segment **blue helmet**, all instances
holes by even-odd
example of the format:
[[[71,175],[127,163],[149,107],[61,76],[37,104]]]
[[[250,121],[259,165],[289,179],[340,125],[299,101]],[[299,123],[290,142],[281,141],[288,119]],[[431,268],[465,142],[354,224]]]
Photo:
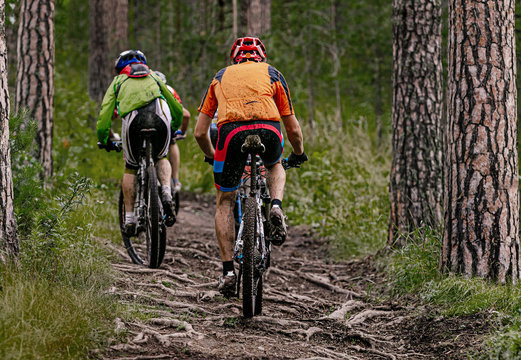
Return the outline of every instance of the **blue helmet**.
[[[146,64],[146,58],[144,54],[139,50],[126,50],[119,55],[115,62],[115,68],[118,73],[122,71],[126,66],[132,63],[139,63]]]

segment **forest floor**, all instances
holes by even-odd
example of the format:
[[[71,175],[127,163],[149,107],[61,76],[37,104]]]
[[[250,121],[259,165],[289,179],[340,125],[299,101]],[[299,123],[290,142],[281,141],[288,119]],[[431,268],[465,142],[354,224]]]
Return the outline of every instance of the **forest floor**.
[[[113,266],[118,274],[118,281],[111,290],[121,301],[138,310],[133,320],[118,319],[115,326],[123,342],[115,342],[105,351],[96,355],[106,359],[417,359],[463,359],[478,353],[483,345],[484,336],[493,329],[487,313],[463,317],[445,317],[435,309],[426,306],[413,296],[389,300],[387,278],[372,257],[342,262],[331,262],[328,256],[326,243],[303,226],[290,227],[288,239],[282,247],[275,247],[272,252],[272,265],[265,277],[263,315],[250,319],[243,319],[240,299],[224,299],[217,291],[217,278],[221,271],[213,220],[215,210],[213,197],[183,193],[181,199],[181,207],[176,225],[169,231],[167,253],[161,269],[153,270],[132,264],[122,247],[113,246],[120,256]]]

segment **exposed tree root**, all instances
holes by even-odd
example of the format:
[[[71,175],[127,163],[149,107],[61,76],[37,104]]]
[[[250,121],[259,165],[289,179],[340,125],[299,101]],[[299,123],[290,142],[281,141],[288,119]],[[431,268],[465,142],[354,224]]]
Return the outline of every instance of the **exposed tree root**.
[[[349,347],[353,349],[360,352],[365,352],[383,357],[384,358],[395,360],[397,359],[395,355],[391,354],[392,353],[385,352],[371,348],[365,348],[360,346],[354,345]]]
[[[330,283],[324,279],[310,274],[300,273],[299,276],[309,281],[310,282],[329,290],[338,293],[345,294],[352,298],[362,298],[363,295],[350,290],[339,287]]]
[[[348,326],[352,326],[360,324],[364,322],[369,319],[380,316],[387,316],[387,317],[392,315],[392,313],[388,311],[374,310],[369,309],[362,312],[354,316],[350,319],[347,320],[346,323]]]
[[[346,318],[346,316],[349,312],[354,310],[358,308],[365,307],[366,304],[362,302],[354,300],[349,300],[339,309],[333,311],[330,315],[320,318],[320,320],[324,319],[328,319],[344,321]]]

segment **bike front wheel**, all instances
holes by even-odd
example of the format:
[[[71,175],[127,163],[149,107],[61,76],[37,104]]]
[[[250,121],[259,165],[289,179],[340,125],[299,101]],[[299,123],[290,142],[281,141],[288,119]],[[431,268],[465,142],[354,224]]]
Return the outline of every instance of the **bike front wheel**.
[[[245,209],[243,219],[244,223],[243,236],[243,254],[244,258],[242,266],[243,292],[243,314],[245,318],[250,318],[261,313],[262,309],[262,273],[258,270],[256,265],[260,263],[260,252],[256,245],[257,223],[257,204],[255,198],[247,198],[245,202]]]
[[[124,231],[124,227],[125,211],[126,211],[123,198],[123,193],[121,189],[119,197],[118,211],[119,217],[119,223],[123,241],[125,248],[133,263],[140,265],[144,265],[144,260],[140,257],[138,249],[139,243],[137,247],[133,242],[132,238],[126,235]]]

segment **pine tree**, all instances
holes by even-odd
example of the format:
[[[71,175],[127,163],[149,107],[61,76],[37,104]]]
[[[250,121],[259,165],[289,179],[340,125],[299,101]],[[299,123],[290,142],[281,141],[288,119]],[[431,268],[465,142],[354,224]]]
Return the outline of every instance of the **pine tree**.
[[[520,277],[519,206],[516,106],[514,19],[514,0],[500,0],[485,2],[474,0],[452,0],[449,4],[449,51],[447,137],[447,175],[446,179],[445,224],[441,264],[442,270],[490,279],[503,283],[517,283]]]
[[[14,212],[13,197],[13,190],[11,166],[11,160],[9,136],[9,117],[10,113],[9,100],[9,94],[7,82],[7,51],[5,27],[5,0],[0,0],[0,87],[1,91],[0,102],[0,207],[1,211],[0,222],[0,246],[3,251],[12,256],[17,256],[19,247],[16,229],[16,221]],[[3,254],[0,257],[5,261]]]
[[[430,0],[413,2],[404,0],[393,0],[393,57],[394,61],[393,76],[392,138],[393,154],[390,182],[391,212],[389,234],[389,244],[395,245],[403,243],[405,235],[424,225],[435,226],[442,222],[442,193],[443,177],[442,154],[443,147],[442,126],[442,72],[441,49],[442,40],[441,25],[441,0]]]
[[[21,0],[18,36],[17,77],[15,107],[16,112],[23,108],[28,108],[32,116],[38,123],[38,128],[36,139],[38,146],[37,156],[42,166],[44,179],[51,176],[53,169],[52,151],[53,135],[53,111],[54,81],[53,77],[54,67],[54,19],[55,7],[54,0]]]

